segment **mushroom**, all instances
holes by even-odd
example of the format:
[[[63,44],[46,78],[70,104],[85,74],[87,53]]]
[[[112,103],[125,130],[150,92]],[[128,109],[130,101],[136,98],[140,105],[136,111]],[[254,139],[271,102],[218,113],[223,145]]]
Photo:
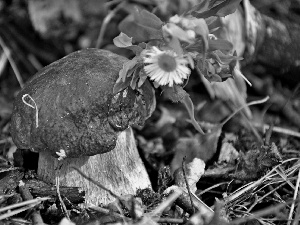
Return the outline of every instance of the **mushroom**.
[[[137,189],[151,187],[150,180],[137,150],[133,133],[130,125],[134,124],[143,125],[144,121],[151,115],[155,107],[154,91],[149,82],[145,82],[139,91],[133,90],[129,87],[116,94],[113,93],[113,87],[118,77],[119,72],[123,65],[128,59],[105,50],[93,49],[84,49],[70,54],[44,68],[35,75],[18,94],[15,100],[11,123],[11,135],[16,146],[21,149],[30,149],[39,153],[38,175],[43,181],[55,183],[55,170],[59,164],[58,157],[63,158],[64,154],[66,158],[62,160],[59,176],[60,185],[82,187],[86,192],[86,203],[97,204],[106,204],[115,200],[110,194],[85,179],[71,167],[75,166],[88,176],[119,195],[124,194],[134,194]]]

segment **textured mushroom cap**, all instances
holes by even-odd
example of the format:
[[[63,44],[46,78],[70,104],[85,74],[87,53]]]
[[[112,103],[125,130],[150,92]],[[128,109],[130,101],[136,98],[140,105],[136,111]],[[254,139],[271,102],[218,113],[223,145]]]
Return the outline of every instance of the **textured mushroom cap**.
[[[142,125],[154,110],[155,101],[153,89],[148,81],[142,87],[142,93],[138,93],[130,88],[128,88],[113,96],[113,87],[123,64],[127,59],[108,51],[96,49],[85,49],[71,54],[45,67],[32,78],[16,97],[11,122],[11,132],[14,143],[21,149],[31,149],[35,151],[48,150],[54,157],[60,149],[65,150],[67,157],[89,156],[110,151],[115,147],[118,133],[134,123]],[[28,106],[25,102],[38,108],[38,114],[35,108]]]

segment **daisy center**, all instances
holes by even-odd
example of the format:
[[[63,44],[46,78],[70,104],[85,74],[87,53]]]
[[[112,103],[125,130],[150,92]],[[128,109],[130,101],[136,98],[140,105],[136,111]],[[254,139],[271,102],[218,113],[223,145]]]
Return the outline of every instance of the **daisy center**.
[[[163,70],[167,72],[171,72],[175,70],[176,70],[177,62],[176,64],[176,59],[174,57],[167,54],[163,54],[158,57],[158,66]]]

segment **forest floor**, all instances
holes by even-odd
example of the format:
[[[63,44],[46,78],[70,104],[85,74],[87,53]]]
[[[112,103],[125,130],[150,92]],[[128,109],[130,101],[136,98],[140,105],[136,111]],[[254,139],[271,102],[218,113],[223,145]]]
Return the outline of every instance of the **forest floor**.
[[[188,114],[182,105],[171,102],[163,97],[157,98],[157,108],[143,128],[134,130],[138,148],[152,182],[153,190],[142,190],[134,197],[143,201],[133,207],[122,210],[104,206],[84,209],[80,208],[78,202],[82,201],[82,195],[68,206],[72,221],[78,224],[102,224],[117,221],[132,224],[141,224],[137,217],[139,209],[150,218],[147,223],[183,224],[188,220],[194,224],[298,224],[300,217],[299,191],[300,175],[300,122],[293,115],[300,116],[300,85],[289,79],[289,75],[276,76],[266,67],[258,63],[242,66],[243,73],[254,86],[247,86],[247,102],[269,97],[276,100],[278,104],[265,103],[249,107],[250,113],[238,113],[222,127],[217,126],[234,112],[231,100],[211,99],[205,86],[198,77],[191,79],[186,89],[194,101],[196,117],[205,130],[214,130],[208,135],[199,135],[188,120]],[[10,129],[10,120],[13,109],[14,98],[20,89],[38,70],[69,53],[82,48],[96,46],[101,22],[95,22],[95,18],[89,18],[84,22],[89,23],[88,31],[81,26],[77,27],[69,21],[60,22],[51,35],[39,35],[32,26],[27,6],[19,1],[0,2],[0,220],[0,224],[27,224],[34,220],[32,216],[38,211],[46,224],[57,224],[65,216],[53,187],[40,191],[36,186],[41,184],[36,174],[38,155],[27,150],[18,150],[11,138]],[[178,186],[180,182],[172,172],[187,167],[184,177],[198,180],[192,199],[197,204],[214,211],[213,221],[201,223],[199,214],[195,213],[188,203],[172,202],[166,195],[165,190],[173,185]],[[251,1],[260,12],[284,20],[300,23],[300,8],[293,8],[293,4],[300,7],[300,3],[264,0]],[[119,32],[116,27],[124,15],[120,13],[112,20],[109,31],[102,39],[102,48],[116,50],[111,41]],[[154,220],[150,213],[162,206],[164,202],[167,207]],[[204,168],[193,160],[195,155],[206,163]],[[192,173],[204,169],[201,179]],[[124,201],[123,206],[135,202],[131,198]],[[118,53],[129,57],[128,51],[118,50]],[[191,201],[188,193],[182,201]],[[288,102],[294,111],[285,109]],[[34,199],[23,205],[19,203]],[[26,188],[21,188],[23,181]]]

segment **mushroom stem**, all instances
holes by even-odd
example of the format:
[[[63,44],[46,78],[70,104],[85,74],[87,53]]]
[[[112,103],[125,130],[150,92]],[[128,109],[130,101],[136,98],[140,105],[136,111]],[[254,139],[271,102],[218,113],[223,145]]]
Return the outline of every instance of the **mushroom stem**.
[[[70,167],[77,167],[86,175],[104,186],[118,195],[131,194],[135,194],[137,189],[143,189],[151,186],[150,180],[143,163],[138,153],[133,133],[131,127],[119,133],[115,149],[107,153],[95,155],[95,156],[75,158],[68,158],[63,160],[59,176],[61,186],[82,187],[86,194],[86,204],[92,204],[96,205],[100,204],[107,204],[115,200],[107,191],[103,190],[81,176],[78,172]],[[55,184],[55,170],[60,162],[45,151],[41,151],[39,157],[38,174],[41,179],[47,182]]]

